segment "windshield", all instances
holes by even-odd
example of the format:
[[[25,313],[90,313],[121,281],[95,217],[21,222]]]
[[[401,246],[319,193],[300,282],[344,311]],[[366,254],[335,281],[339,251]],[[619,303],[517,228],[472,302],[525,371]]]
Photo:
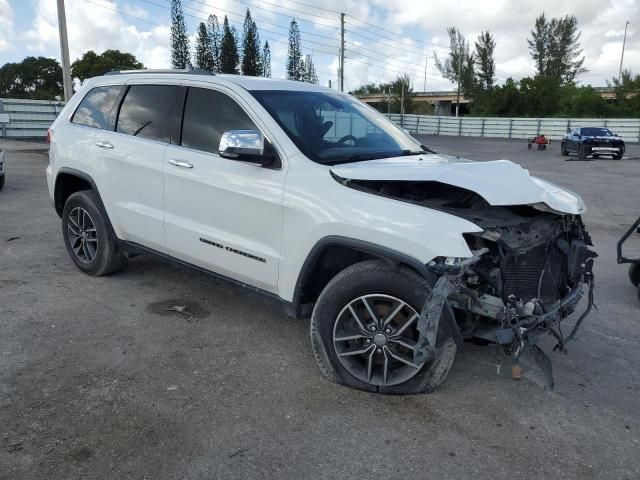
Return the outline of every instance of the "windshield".
[[[336,164],[396,156],[427,153],[419,143],[390,122],[383,116],[371,108],[352,98],[339,94],[320,92],[276,90],[278,91],[251,91],[252,94],[280,125],[289,137],[304,154],[315,162],[326,164]]]
[[[581,128],[580,131],[581,135],[586,136],[613,136],[612,132],[605,128],[586,127],[588,128]]]

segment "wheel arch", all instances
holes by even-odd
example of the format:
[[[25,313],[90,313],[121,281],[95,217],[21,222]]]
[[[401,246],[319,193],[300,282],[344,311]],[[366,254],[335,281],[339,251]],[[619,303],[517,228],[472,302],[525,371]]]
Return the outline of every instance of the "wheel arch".
[[[54,206],[58,215],[62,217],[64,206],[67,199],[73,194],[79,191],[88,190],[94,191],[97,197],[98,205],[105,216],[107,227],[115,239],[117,237],[105,208],[99,191],[95,182],[92,177],[84,172],[68,167],[63,167],[57,173],[54,185]]]
[[[67,167],[62,167],[57,174],[54,185],[54,207],[59,216],[62,216],[64,205],[69,196],[79,191],[86,190],[94,190],[99,195],[96,185],[92,178],[86,173]]]
[[[403,266],[415,271],[419,275],[427,278],[430,274],[425,265],[415,258],[387,247],[357,239],[339,236],[328,236],[319,240],[312,248],[307,256],[299,273],[295,285],[292,305],[294,309],[294,315],[299,318],[307,316],[310,312],[311,308],[326,285],[336,274],[353,264],[372,259],[379,259],[395,266]]]

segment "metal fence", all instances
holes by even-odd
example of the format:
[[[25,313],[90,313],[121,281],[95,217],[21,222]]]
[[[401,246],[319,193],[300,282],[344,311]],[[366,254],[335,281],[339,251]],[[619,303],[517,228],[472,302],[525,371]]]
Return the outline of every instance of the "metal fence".
[[[389,114],[389,119],[414,134],[424,134],[522,139],[544,134],[551,139],[560,139],[568,128],[574,128],[580,126],[605,126],[622,137],[626,142],[640,142],[640,119],[586,119],[540,118],[456,117],[405,114],[404,118],[399,114]],[[49,127],[64,106],[64,102],[58,101],[14,99],[1,98],[0,103],[0,138],[30,138],[45,137]],[[344,132],[353,133],[364,129],[351,115],[342,115],[335,112],[322,112],[335,122],[328,135],[341,136]]]
[[[400,114],[391,114],[387,116],[395,123],[408,130],[413,134],[426,134],[456,136],[465,136],[521,139],[543,134],[551,139],[561,139],[568,129],[579,127],[604,126],[620,136],[627,142],[640,142],[640,118],[631,119],[547,118],[509,118],[487,117],[451,117],[405,114],[403,119]]]
[[[0,98],[0,138],[41,138],[46,136],[48,129],[64,106],[64,102],[56,101]]]

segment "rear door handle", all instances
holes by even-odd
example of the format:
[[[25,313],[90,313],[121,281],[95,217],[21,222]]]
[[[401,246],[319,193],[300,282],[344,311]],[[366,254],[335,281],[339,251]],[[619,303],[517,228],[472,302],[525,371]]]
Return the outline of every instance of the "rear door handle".
[[[193,165],[190,163],[185,161],[173,159],[169,160],[169,163],[175,166],[183,168],[193,168]]]
[[[97,146],[101,148],[112,149],[114,148],[112,144],[109,142],[100,141],[96,141],[95,144]]]

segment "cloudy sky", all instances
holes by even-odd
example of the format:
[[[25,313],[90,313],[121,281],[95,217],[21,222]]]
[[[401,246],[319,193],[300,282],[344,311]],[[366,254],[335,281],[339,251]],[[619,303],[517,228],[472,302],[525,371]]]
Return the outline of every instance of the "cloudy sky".
[[[581,39],[588,71],[579,78],[581,83],[602,86],[618,71],[625,22],[629,21],[624,66],[640,74],[640,0],[323,0],[182,0],[189,32],[194,32],[198,23],[212,13],[221,18],[228,14],[230,22],[240,30],[245,11],[249,7],[260,31],[262,41],[268,40],[271,46],[273,76],[283,78],[288,24],[293,16],[299,21],[304,53],[313,55],[321,83],[336,82],[339,44],[339,12],[346,13],[346,50],[345,73],[346,89],[352,89],[366,82],[389,80],[404,72],[410,75],[416,90],[423,90],[425,61],[427,65],[426,90],[448,90],[454,87],[441,77],[435,67],[434,54],[444,58],[448,50],[447,26],[456,26],[473,42],[482,30],[489,30],[496,37],[497,80],[502,81],[509,76],[518,79],[533,73],[533,63],[528,52],[526,40],[537,16],[544,11],[549,16],[576,15],[582,34]],[[109,48],[132,52],[149,68],[167,68],[169,64],[169,46],[170,0],[65,0],[71,56],[72,61],[90,49],[99,52]],[[19,61],[27,55],[38,55],[59,58],[56,0],[0,0],[0,63]]]

